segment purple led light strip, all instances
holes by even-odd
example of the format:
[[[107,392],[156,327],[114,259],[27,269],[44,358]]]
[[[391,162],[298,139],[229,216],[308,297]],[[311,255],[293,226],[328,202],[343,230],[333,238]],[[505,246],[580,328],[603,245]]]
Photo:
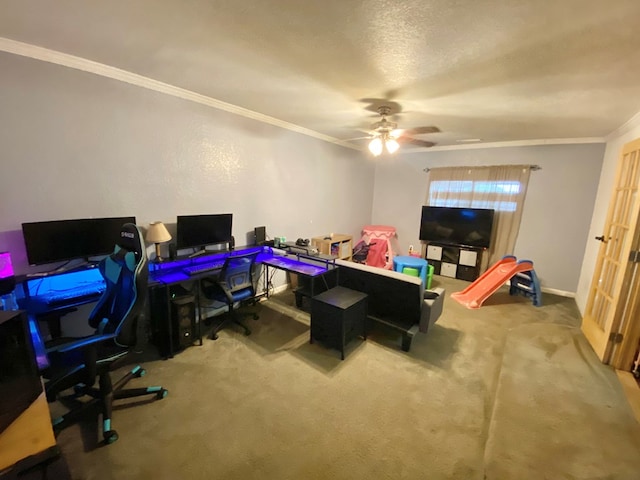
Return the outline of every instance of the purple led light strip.
[[[11,261],[10,252],[0,252],[0,279],[8,278],[14,276],[14,272]]]

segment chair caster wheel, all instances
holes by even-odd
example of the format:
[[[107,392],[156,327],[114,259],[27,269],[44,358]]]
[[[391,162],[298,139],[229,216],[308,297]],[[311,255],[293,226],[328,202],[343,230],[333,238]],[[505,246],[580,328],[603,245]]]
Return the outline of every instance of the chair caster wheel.
[[[118,440],[119,436],[115,430],[108,430],[110,431],[106,431],[103,433],[104,443],[108,445],[113,443]]]
[[[142,368],[141,368],[137,371],[136,376],[138,379],[146,374],[146,370]]]
[[[213,340],[217,340],[218,339],[218,335],[216,334],[212,334],[210,338]]]
[[[258,320],[259,318],[260,317],[256,314],[253,315],[253,320]]]
[[[249,331],[245,331],[244,334],[244,336],[248,336],[252,333]]]
[[[75,397],[79,397],[84,395],[86,387],[84,384],[76,384],[78,385],[74,385],[73,389]]]
[[[163,388],[161,390],[156,393],[156,399],[160,400],[161,399],[165,398],[168,394],[168,390],[167,390]]]

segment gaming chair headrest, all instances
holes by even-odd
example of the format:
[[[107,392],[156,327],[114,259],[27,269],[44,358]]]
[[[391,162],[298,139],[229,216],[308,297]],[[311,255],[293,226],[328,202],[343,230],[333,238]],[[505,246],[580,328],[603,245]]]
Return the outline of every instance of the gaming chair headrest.
[[[128,251],[135,252],[137,258],[143,253],[145,248],[140,231],[136,225],[131,223],[126,223],[121,228],[119,236],[116,243],[122,248]]]

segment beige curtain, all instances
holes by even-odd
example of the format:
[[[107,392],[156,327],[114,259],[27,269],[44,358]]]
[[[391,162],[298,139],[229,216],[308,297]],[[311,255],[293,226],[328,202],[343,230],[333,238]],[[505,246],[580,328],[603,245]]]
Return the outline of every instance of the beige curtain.
[[[425,205],[438,206],[484,208],[491,208],[495,210],[491,246],[483,256],[483,268],[496,262],[504,256],[513,254],[521,220],[523,207],[532,165],[506,165],[502,166],[472,167],[454,167],[434,168],[429,170],[429,186]]]

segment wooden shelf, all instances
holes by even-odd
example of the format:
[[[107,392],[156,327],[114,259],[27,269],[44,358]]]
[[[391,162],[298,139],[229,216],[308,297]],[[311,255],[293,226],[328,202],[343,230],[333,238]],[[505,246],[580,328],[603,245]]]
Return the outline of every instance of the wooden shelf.
[[[433,243],[428,243],[426,251],[426,259],[430,265],[434,265],[434,274],[456,278],[472,282],[480,276],[481,263],[483,248],[441,244]]]
[[[311,243],[316,249],[317,247],[319,254],[330,255],[340,259],[351,260],[353,251],[352,242],[352,236],[343,234],[333,234],[331,235],[327,235],[320,237],[314,237],[311,239]]]

